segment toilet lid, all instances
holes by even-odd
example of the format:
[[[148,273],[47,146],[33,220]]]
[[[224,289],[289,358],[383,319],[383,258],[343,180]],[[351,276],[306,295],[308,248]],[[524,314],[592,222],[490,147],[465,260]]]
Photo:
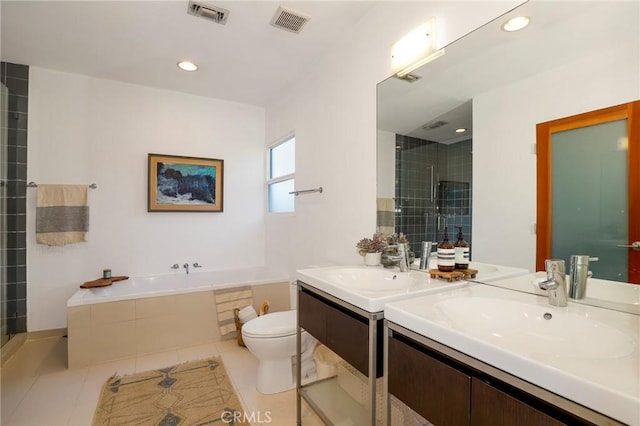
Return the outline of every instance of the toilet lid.
[[[296,323],[297,319],[295,310],[294,310],[280,312],[270,313],[251,320],[242,326],[242,331],[243,335],[260,338],[279,337],[288,336],[296,333]]]

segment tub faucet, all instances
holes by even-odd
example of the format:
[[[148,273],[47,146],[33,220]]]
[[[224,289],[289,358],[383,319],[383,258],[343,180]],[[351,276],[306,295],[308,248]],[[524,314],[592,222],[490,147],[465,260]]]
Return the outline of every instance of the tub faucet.
[[[589,261],[597,261],[600,259],[596,257],[590,257],[587,255],[571,255],[569,287],[569,297],[572,299],[583,299],[586,295],[587,278],[589,278],[593,275],[591,271],[589,271]]]
[[[565,278],[565,264],[564,260],[558,259],[547,259],[545,262],[545,267],[547,275],[547,279],[539,283],[539,287],[544,290],[548,290],[548,294],[549,302],[552,306],[565,307],[567,306],[567,292]]]
[[[184,263],[183,265],[183,269],[184,267],[186,271],[186,274],[189,274],[189,265],[188,263]]]

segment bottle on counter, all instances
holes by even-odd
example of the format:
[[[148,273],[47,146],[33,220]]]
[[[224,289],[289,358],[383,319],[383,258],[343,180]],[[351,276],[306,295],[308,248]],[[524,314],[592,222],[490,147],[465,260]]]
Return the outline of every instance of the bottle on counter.
[[[469,265],[469,259],[470,247],[468,243],[464,239],[462,230],[462,226],[459,226],[458,239],[454,245],[455,255],[455,269],[468,269]]]
[[[455,265],[455,248],[453,244],[449,241],[448,230],[445,226],[443,241],[438,245],[437,250],[437,260],[438,270],[444,272],[449,272],[454,271]]]

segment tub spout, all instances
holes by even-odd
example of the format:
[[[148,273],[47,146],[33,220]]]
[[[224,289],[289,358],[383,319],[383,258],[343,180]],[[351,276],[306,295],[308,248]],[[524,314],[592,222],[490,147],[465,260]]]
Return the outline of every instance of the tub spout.
[[[183,269],[184,267],[186,271],[186,274],[189,274],[189,265],[188,263],[184,263],[183,265]]]

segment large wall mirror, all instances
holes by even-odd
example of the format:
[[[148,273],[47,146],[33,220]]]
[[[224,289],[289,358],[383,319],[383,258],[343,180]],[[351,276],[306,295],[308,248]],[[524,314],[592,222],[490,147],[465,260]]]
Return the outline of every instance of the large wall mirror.
[[[532,0],[445,47],[445,55],[413,72],[417,80],[411,82],[391,77],[377,86],[378,168],[377,196],[379,217],[382,210],[394,211],[394,221],[383,225],[408,235],[415,249],[421,241],[441,240],[445,225],[454,240],[460,226],[471,245],[471,257],[477,261],[536,270],[536,124],[640,99],[640,3],[636,1],[622,2],[552,2]],[[531,17],[530,25],[521,31],[505,32],[500,27],[508,18],[521,15]]]

